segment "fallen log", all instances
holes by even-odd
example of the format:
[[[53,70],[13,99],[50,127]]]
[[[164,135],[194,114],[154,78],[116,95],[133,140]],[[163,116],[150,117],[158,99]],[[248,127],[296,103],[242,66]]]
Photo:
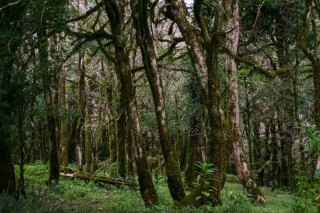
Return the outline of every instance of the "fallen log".
[[[124,188],[125,186],[129,187],[133,189],[139,189],[139,187],[138,183],[134,182],[134,181],[118,179],[112,178],[110,177],[98,176],[87,173],[77,172],[74,170],[70,169],[69,171],[73,171],[70,173],[65,173],[61,172],[60,175],[64,177],[70,178],[74,178],[82,180],[90,181],[94,181],[94,182],[106,184],[113,185],[119,188]]]

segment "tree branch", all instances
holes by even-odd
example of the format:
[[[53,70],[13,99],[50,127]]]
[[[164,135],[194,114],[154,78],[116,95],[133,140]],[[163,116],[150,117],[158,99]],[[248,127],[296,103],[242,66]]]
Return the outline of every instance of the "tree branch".
[[[85,19],[86,18],[93,14],[95,12],[99,10],[103,5],[103,3],[101,2],[99,3],[95,6],[89,10],[84,14],[78,17],[71,19],[67,20],[66,23],[74,22]]]
[[[269,78],[273,78],[277,76],[280,76],[289,72],[292,69],[288,68],[280,69],[275,71],[275,70],[266,69],[258,65],[258,63],[254,61],[251,61],[247,59],[241,57],[236,54],[234,54],[231,50],[224,46],[222,48],[223,52],[229,55],[234,58],[237,62],[243,63],[253,68],[253,69],[266,76]]]
[[[18,1],[10,3],[9,3],[6,5],[0,8],[0,11],[8,7],[13,6],[20,3],[21,1],[22,0],[18,0]]]

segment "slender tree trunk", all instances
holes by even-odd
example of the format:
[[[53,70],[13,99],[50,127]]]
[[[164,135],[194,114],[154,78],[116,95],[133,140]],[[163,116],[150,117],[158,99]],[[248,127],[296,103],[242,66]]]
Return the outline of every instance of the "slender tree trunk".
[[[125,106],[125,102],[124,95],[125,91],[122,91],[120,87],[119,102],[119,107],[118,105],[119,111],[119,117],[117,121],[117,155],[118,171],[119,175],[123,178],[126,178],[127,173],[126,162],[127,164],[126,157],[126,144],[127,118],[124,106]]]
[[[137,40],[140,47],[143,58],[143,61],[148,81],[151,88],[152,93],[154,102],[154,106],[157,120],[160,142],[165,162],[166,173],[168,180],[168,185],[172,198],[176,201],[180,201],[185,195],[184,187],[182,181],[180,169],[179,165],[177,161],[177,155],[171,142],[168,128],[163,87],[157,60],[152,36],[149,29],[148,18],[148,10],[149,0],[139,0],[137,7],[139,13],[139,17],[135,21],[137,33]]]
[[[129,177],[133,177],[135,172],[134,173],[134,168],[135,156],[133,148],[133,138],[132,136],[130,127],[127,124],[126,129],[126,142],[127,164],[126,168],[127,168],[128,175]]]
[[[114,93],[114,85],[111,81],[107,83],[107,86],[106,93],[107,99],[106,108],[108,131],[109,152],[109,160],[110,164],[116,163],[117,161],[117,143],[119,139],[118,136],[118,132],[119,134],[117,127],[116,114],[113,108],[113,99],[117,97]],[[108,78],[110,79],[114,79],[113,73],[112,72],[108,72]],[[121,137],[123,136],[121,132],[120,134],[120,139],[122,139]],[[120,97],[120,89],[118,88],[119,94]],[[118,87],[121,86],[122,85],[118,85]]]
[[[216,170],[213,174],[213,179],[211,184],[214,188],[212,195],[213,200],[211,200],[212,203],[220,205],[222,203],[221,196],[222,187],[225,168],[225,163],[229,160],[229,156],[226,155],[224,147],[226,146],[225,141],[223,129],[222,112],[220,105],[220,93],[219,86],[220,88],[219,67],[219,55],[220,41],[214,36],[213,36],[210,43],[207,47],[207,56],[206,61],[208,68],[208,106],[207,104],[209,123],[210,127],[209,134],[209,150],[210,156],[208,157],[209,161],[213,163],[214,167]],[[215,14],[215,18],[214,27],[218,32],[222,29],[222,11],[217,10]]]
[[[185,172],[185,179],[188,186],[188,188],[193,188],[196,181],[197,176],[199,175],[199,168],[196,166],[197,156],[199,154],[198,149],[201,139],[201,125],[200,120],[198,117],[196,109],[190,118],[191,122],[190,120],[189,143],[188,148],[187,168]]]
[[[271,149],[269,144],[270,138],[270,121],[267,121],[265,124],[265,132],[264,147],[265,151],[263,160],[266,162],[271,161]],[[261,183],[261,185],[270,186],[269,182],[270,182],[271,169],[269,169],[273,167],[271,167],[266,165],[262,167],[262,172],[263,179]]]
[[[91,88],[91,80],[88,79],[87,82],[86,102],[85,113],[85,160],[87,168],[87,172],[90,173],[92,172],[93,160],[93,147],[92,128],[92,107],[90,94]]]
[[[112,33],[114,38],[113,41],[115,52],[115,56],[117,63],[115,64],[117,73],[124,91],[125,106],[128,118],[128,122],[131,128],[134,140],[134,145],[137,156],[136,157],[136,163],[141,195],[144,201],[146,206],[150,207],[158,204],[159,201],[149,168],[146,155],[144,141],[141,128],[135,91],[135,87],[130,67],[129,53],[126,47],[126,36],[124,32],[124,14],[125,10],[122,6],[122,1],[117,2],[104,0],[105,9],[109,19]]]
[[[282,127],[280,132],[281,136],[281,171],[281,180],[280,187],[285,186],[289,186],[292,192],[295,190],[295,180],[293,168],[292,148],[294,141],[293,133],[294,135],[295,114],[294,112],[295,108],[295,104],[294,89],[292,83],[294,78],[293,73],[289,73],[291,75],[282,77],[281,87],[280,92],[282,99],[284,100],[283,105],[281,112],[282,117],[280,122]],[[279,10],[275,20],[276,51],[278,59],[279,68],[288,68],[290,63],[289,46],[289,34],[286,27],[287,26],[287,22],[282,13],[280,9]]]
[[[201,153],[202,144],[201,139],[202,141],[201,132],[201,121],[200,117],[204,114],[202,109],[203,103],[203,99],[201,93],[201,87],[199,82],[197,76],[193,75],[189,77],[189,85],[188,89],[191,97],[192,104],[193,110],[192,108],[192,113],[190,119],[189,136],[187,164],[187,168],[185,172],[185,176],[186,182],[189,188],[193,188],[193,186],[199,173],[199,168],[195,165],[196,161],[203,162],[201,159],[202,158]]]
[[[253,154],[252,143],[253,145],[251,134],[251,103],[249,98],[248,83],[249,85],[247,78],[245,78],[245,107],[246,109],[243,120],[244,120],[244,126],[248,143],[248,147],[249,163],[249,168],[252,169],[253,167]]]
[[[86,97],[85,92],[85,71],[86,73],[83,56],[79,55],[79,59],[78,63],[79,67],[79,73],[80,73],[78,85],[78,107],[77,111],[78,111],[77,119],[76,136],[77,140],[76,145],[76,151],[77,155],[78,167],[79,171],[83,171],[83,154],[85,135],[84,126],[86,102],[85,97]]]
[[[238,91],[237,74],[237,65],[235,61],[232,57],[227,55],[226,58],[226,63],[227,81],[229,86],[228,107],[227,105],[228,112],[227,112],[231,122],[231,129],[230,134],[232,134],[232,137],[227,137],[233,139],[228,142],[233,144],[233,158],[235,162],[240,181],[243,185],[253,197],[255,201],[261,203],[265,203],[265,199],[261,191],[258,186],[255,182],[250,176],[250,171],[245,159],[245,154],[243,148],[240,130],[240,116]],[[239,15],[238,0],[226,0],[228,12],[231,16],[227,25],[226,31],[230,31],[226,34],[227,46],[233,53],[237,53],[238,48],[239,36]]]
[[[253,142],[254,147],[253,151],[254,155],[254,159],[252,168],[256,173],[259,182],[260,180],[261,182],[261,176],[262,158],[262,151],[260,133],[260,114],[257,114],[254,119],[253,124]],[[253,108],[255,108],[254,105]],[[259,113],[258,111],[257,113]]]
[[[1,150],[2,146],[0,149],[1,154],[0,157],[0,164],[1,162],[0,171],[0,175],[1,173],[0,180],[0,193],[8,194],[11,195],[16,196],[16,183],[14,169],[13,162],[11,158],[11,154],[7,151],[9,150]]]
[[[312,64],[313,73],[314,89],[314,120],[317,128],[320,129],[320,59],[317,59],[315,63]]]
[[[278,154],[278,141],[277,137],[276,120],[274,113],[271,118],[270,124],[271,142],[270,147],[271,145],[271,159],[273,179],[272,182],[272,188],[275,189],[278,185],[277,176],[279,167]]]
[[[104,158],[102,159],[105,159],[106,155],[105,157],[106,152],[104,144],[105,144],[104,139],[105,127],[106,119],[105,121],[106,113],[106,104],[107,106],[106,99],[107,101],[106,94],[106,87],[104,83],[105,83],[108,78],[107,77],[105,72],[104,63],[102,59],[100,60],[101,70],[101,77],[99,85],[98,116],[97,137],[95,144],[95,148],[93,158],[94,156],[93,163],[93,171],[96,171],[98,168],[98,163],[99,159],[103,156]]]
[[[56,131],[56,122],[54,114],[54,102],[51,91],[50,87],[51,83],[51,73],[49,67],[48,43],[48,39],[45,30],[41,29],[39,33],[39,38],[40,44],[39,49],[40,65],[40,69],[42,73],[43,77],[44,99],[45,104],[47,109],[47,125],[49,136],[50,145],[49,148],[49,158],[50,162],[49,179],[49,183],[57,184],[59,180],[60,165],[59,161],[58,152],[58,141]]]
[[[68,141],[69,141],[68,136],[68,129],[67,118],[64,112],[66,107],[66,99],[65,70],[63,69],[60,74],[60,106],[62,110],[59,111],[63,111],[62,112],[60,116],[60,153],[61,165],[64,167],[68,167],[68,146],[69,148]]]
[[[26,145],[25,142],[25,132],[23,124],[24,124],[24,119],[25,109],[21,109],[19,115],[19,122],[18,129],[20,145],[20,164],[19,169],[20,171],[18,188],[17,193],[17,197],[21,196],[20,195],[20,194],[26,197],[25,184],[24,172],[25,156]]]
[[[216,171],[213,174],[210,185],[215,189],[210,194],[210,199],[196,199],[199,195],[201,198],[201,191],[204,186],[202,183],[194,189],[191,194],[186,197],[177,206],[194,205],[200,205],[209,201],[215,204],[221,204],[221,196],[222,184],[227,160],[229,160],[229,155],[226,160],[225,147],[225,140],[223,130],[222,114],[220,106],[220,93],[219,89],[220,85],[219,74],[219,67],[218,60],[219,56],[220,40],[213,34],[222,31],[222,12],[219,8],[215,12],[215,17],[212,35],[210,35],[207,24],[205,26],[205,19],[203,16],[203,1],[199,0],[195,1],[195,17],[201,29],[201,33],[203,42],[200,41],[195,33],[194,29],[188,19],[189,17],[189,13],[183,0],[167,0],[168,5],[167,10],[167,14],[170,14],[170,8],[171,10],[171,16],[176,23],[185,40],[188,52],[192,61],[193,66],[198,73],[205,103],[207,108],[210,129],[209,132],[208,144],[209,148],[209,162],[213,163]]]

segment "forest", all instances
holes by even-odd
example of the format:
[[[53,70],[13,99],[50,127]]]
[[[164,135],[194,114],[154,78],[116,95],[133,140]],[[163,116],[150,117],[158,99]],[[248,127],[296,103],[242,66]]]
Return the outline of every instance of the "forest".
[[[320,212],[320,0],[82,0],[0,0],[0,213],[13,212],[256,212]]]

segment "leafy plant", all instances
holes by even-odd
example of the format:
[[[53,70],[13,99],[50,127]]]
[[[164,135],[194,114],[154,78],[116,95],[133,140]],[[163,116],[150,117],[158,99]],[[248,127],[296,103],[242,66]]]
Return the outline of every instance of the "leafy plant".
[[[291,209],[293,213],[299,213],[312,212],[313,206],[314,206],[313,203],[312,199],[310,199],[302,198],[297,196],[293,198],[292,202]]]
[[[197,177],[197,184],[203,184],[202,190],[201,191],[201,195],[196,198],[197,200],[202,199],[203,199],[206,204],[206,210],[209,211],[213,211],[212,203],[210,201],[210,197],[212,193],[215,189],[211,184],[213,180],[213,174],[215,171],[215,170],[212,163],[200,162],[196,162],[195,165],[200,169],[200,173]]]

